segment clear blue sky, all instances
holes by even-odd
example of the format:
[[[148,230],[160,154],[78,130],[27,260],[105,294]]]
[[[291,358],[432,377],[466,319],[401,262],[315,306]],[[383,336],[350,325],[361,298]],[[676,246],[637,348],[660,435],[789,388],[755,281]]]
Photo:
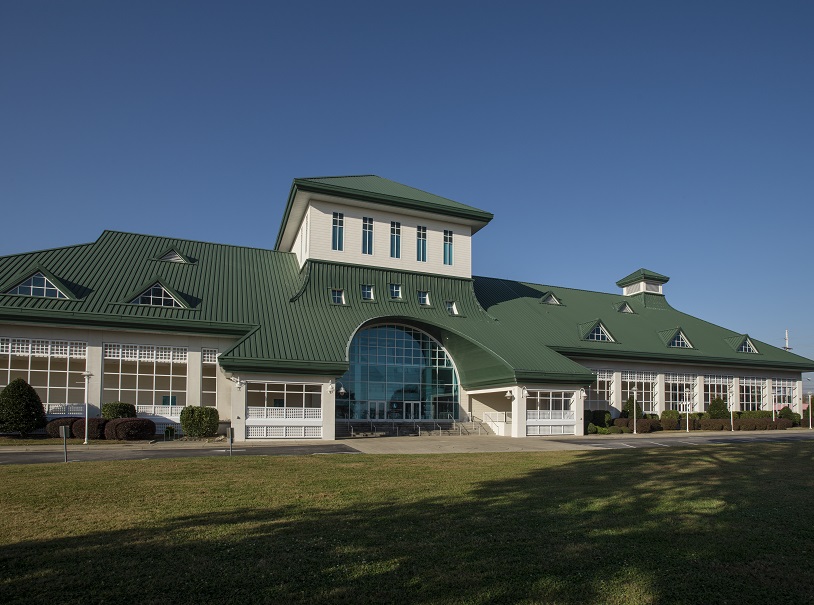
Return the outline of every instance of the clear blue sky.
[[[814,358],[814,282],[811,278],[814,175],[814,2],[604,2],[341,2],[73,1],[3,0],[0,4],[0,200],[4,227],[0,255],[96,240],[104,228],[272,248],[293,177],[373,173],[494,212],[495,220],[474,239],[474,273],[594,290],[616,291],[615,280],[642,266],[670,276],[667,299],[681,310],[779,346],[788,327],[795,352]]]

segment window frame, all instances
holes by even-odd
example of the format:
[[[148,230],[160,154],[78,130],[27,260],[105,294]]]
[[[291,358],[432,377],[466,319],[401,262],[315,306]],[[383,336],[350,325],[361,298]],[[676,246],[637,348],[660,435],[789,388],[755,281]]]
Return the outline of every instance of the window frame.
[[[416,258],[417,262],[427,262],[427,226],[416,226]]]
[[[332,225],[332,251],[344,251],[344,214],[339,212],[333,212]]]
[[[401,259],[401,223],[397,221],[391,221],[390,234],[390,258]]]
[[[374,255],[374,220],[370,217],[363,217],[362,236],[362,255]]]

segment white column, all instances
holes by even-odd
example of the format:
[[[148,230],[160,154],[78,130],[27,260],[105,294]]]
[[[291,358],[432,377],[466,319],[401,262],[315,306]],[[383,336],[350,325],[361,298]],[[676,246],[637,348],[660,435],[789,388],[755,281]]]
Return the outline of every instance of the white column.
[[[793,410],[802,415],[803,411],[803,383],[802,379],[796,381],[796,386],[794,394],[794,403]]]
[[[335,389],[330,389],[332,382],[330,380],[322,384],[322,440],[335,440],[335,429],[336,425],[335,410]]]
[[[93,409],[91,416],[101,416],[103,375],[103,347],[100,345],[92,345],[88,344],[86,351],[86,370],[93,373],[89,380],[87,392],[88,402]]]
[[[610,405],[617,410],[617,418],[622,409],[622,375],[621,371],[613,371],[613,385]]]
[[[584,435],[584,427],[585,407],[586,393],[584,389],[579,389],[575,391],[574,398],[575,423],[575,435],[580,436]]]
[[[738,375],[733,377],[732,392],[732,399],[733,409],[736,411],[742,411],[740,399],[740,388],[739,379]]]
[[[522,395],[520,387],[515,386],[510,389],[514,397],[511,402],[512,414],[511,436],[517,438],[526,437],[526,400]]]
[[[771,378],[767,378],[765,382],[762,405],[760,409],[767,410],[772,410],[774,406],[773,397],[773,381]]]
[[[234,441],[244,441],[246,438],[246,428],[245,419],[247,410],[246,403],[246,387],[245,383],[239,390],[237,384],[233,383],[230,391],[231,395],[231,412],[230,416],[231,422],[231,426],[234,430]]]
[[[696,411],[704,412],[704,396],[705,380],[704,375],[698,375],[696,381],[695,397],[696,399]]]
[[[202,368],[202,357],[200,349],[188,351],[187,370],[187,400],[186,405],[191,406],[201,406]]]
[[[665,373],[658,373],[656,381],[656,395],[654,403],[655,411],[660,416],[666,407],[666,388]]]

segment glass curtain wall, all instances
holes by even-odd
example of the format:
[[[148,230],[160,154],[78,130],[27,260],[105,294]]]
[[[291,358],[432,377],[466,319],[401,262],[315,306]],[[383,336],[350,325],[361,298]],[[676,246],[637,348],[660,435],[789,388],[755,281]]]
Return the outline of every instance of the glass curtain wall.
[[[439,419],[458,419],[459,397],[458,378],[450,358],[442,347],[426,333],[410,327],[396,324],[384,324],[360,330],[352,340],[349,353],[350,369],[337,380],[336,417],[343,419],[408,421]]]

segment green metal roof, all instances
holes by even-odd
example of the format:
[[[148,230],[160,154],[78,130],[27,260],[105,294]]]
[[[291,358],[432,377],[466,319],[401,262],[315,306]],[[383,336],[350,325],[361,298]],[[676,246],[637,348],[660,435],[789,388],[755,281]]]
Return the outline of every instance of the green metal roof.
[[[374,175],[358,175],[354,176],[316,177],[294,179],[286,208],[274,248],[279,248],[289,221],[297,191],[307,191],[321,193],[405,209],[424,211],[474,222],[473,233],[492,220],[493,214],[468,205]]]
[[[483,277],[467,279],[309,260],[301,271],[293,253],[108,231],[93,243],[0,258],[0,284],[36,268],[44,268],[70,288],[76,299],[52,299],[0,294],[0,321],[228,335],[235,338],[234,347],[221,353],[220,362],[227,370],[325,374],[340,376],[347,368],[347,345],[358,327],[375,321],[404,322],[426,330],[444,344],[455,361],[463,386],[469,389],[510,383],[565,382],[579,384],[591,383],[591,374],[582,364],[586,358],[628,359],[814,371],[814,362],[753,339],[759,354],[738,353],[731,344],[746,337],[674,310],[661,295],[641,294],[625,298],[636,314],[618,312],[619,295],[584,291]],[[158,281],[186,303],[186,308],[152,307],[128,303],[134,292]],[[583,326],[600,321],[617,342],[584,341]],[[665,347],[663,332],[676,330],[679,326],[693,346],[692,350]],[[160,261],[156,258],[171,247],[194,262],[186,263]],[[345,289],[346,305],[331,304],[330,289]],[[373,285],[375,301],[362,301],[361,285]],[[389,283],[401,284],[402,300],[389,299]],[[563,305],[539,304],[542,295],[550,291]],[[418,304],[418,290],[430,292],[431,307]],[[448,314],[444,302],[455,300],[459,315]]]
[[[661,274],[641,268],[616,282],[616,285],[620,287],[624,287],[644,280],[663,284],[668,282],[670,278]]]

